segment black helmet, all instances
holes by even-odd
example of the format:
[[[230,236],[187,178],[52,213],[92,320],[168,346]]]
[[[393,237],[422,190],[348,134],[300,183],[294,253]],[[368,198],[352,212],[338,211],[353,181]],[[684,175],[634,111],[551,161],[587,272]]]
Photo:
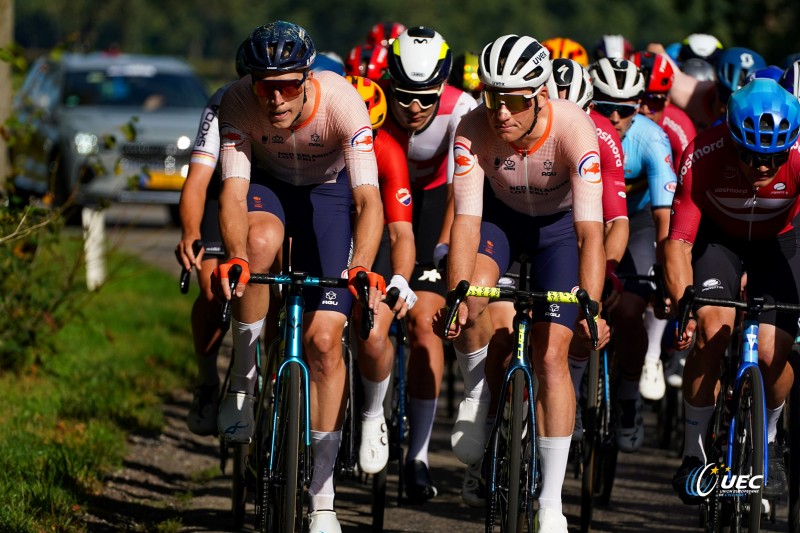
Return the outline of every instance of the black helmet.
[[[295,24],[283,21],[278,21],[256,28],[251,34],[244,53],[244,65],[252,72],[276,71],[281,72],[304,70],[308,69],[315,59],[316,53],[314,44],[311,38],[303,28]]]

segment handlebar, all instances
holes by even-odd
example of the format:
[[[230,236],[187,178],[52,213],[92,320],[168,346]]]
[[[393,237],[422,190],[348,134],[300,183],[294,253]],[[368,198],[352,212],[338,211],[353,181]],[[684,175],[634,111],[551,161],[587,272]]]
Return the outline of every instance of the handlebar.
[[[314,277],[302,272],[291,272],[284,274],[267,274],[257,273],[251,274],[248,283],[305,286],[332,288],[348,288],[348,282],[347,278]],[[362,320],[360,335],[362,339],[366,339],[374,325],[374,315],[372,310],[367,306],[369,290],[369,281],[366,272],[359,272],[356,276],[360,298],[366,314],[366,320]],[[242,271],[240,265],[232,265],[228,273],[228,284],[232,295],[237,284]],[[222,306],[222,322],[227,325],[230,321],[230,306],[231,300],[226,300]]]
[[[182,294],[187,294],[189,289],[190,282],[191,276],[191,269],[187,269],[182,266],[179,282],[179,287]],[[193,242],[192,246],[193,254],[196,256],[203,247],[202,241],[198,239]]]
[[[467,280],[461,280],[454,290],[448,293],[446,304],[448,309],[445,320],[445,331],[449,330],[455,323],[459,306],[467,296],[490,298],[510,298],[518,302],[524,302],[541,301],[549,303],[563,303],[579,305],[586,318],[591,338],[595,347],[598,345],[598,333],[595,320],[589,319],[596,316],[599,310],[599,304],[591,299],[585,289],[579,289],[576,293],[552,291],[542,292],[521,291],[513,289],[493,287],[471,286]]]

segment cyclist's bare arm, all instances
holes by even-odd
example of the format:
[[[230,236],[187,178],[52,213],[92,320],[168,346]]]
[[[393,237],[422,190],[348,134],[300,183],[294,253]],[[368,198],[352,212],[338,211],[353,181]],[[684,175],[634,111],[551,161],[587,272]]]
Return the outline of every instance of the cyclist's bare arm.
[[[250,183],[248,179],[232,177],[223,180],[220,196],[220,231],[223,244],[229,258],[240,258],[248,261],[247,244],[249,230],[247,197]],[[227,284],[222,284],[222,290],[225,298],[230,299],[231,295]],[[237,296],[242,296],[245,287],[240,283],[241,289],[237,290]]]
[[[356,213],[353,235],[354,247],[352,266],[363,266],[369,270],[372,266],[380,243],[383,226],[383,207],[378,187],[370,185],[363,185],[353,188],[352,192]],[[381,295],[374,287],[370,287],[370,298],[369,307],[377,313]]]
[[[665,244],[665,275],[668,294],[676,307],[686,287],[693,284],[693,270],[691,261],[693,244],[685,241],[674,239],[668,239]],[[696,326],[695,322],[690,321],[687,327],[687,332],[682,334],[681,338],[676,340],[676,349],[684,349],[688,347],[693,333]]]
[[[618,265],[621,260],[627,247],[629,236],[629,220],[626,218],[617,218],[605,224],[605,232],[604,247],[607,261],[615,261]]]
[[[447,184],[447,185],[447,193],[444,216],[441,231],[437,243],[449,244],[451,229],[455,214],[454,187],[452,183]]]
[[[194,266],[200,269],[203,253],[202,249],[196,258],[191,247],[195,241],[201,238],[201,225],[208,186],[214,173],[214,167],[191,162],[189,172],[182,189],[179,207],[181,222],[182,236],[177,250],[184,268],[189,269]]]

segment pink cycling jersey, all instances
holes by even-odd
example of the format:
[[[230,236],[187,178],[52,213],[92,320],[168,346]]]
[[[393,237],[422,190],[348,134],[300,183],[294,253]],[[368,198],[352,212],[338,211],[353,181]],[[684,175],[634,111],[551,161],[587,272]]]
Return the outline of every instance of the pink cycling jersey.
[[[276,178],[293,185],[310,185],[335,182],[338,175],[346,166],[352,188],[366,184],[378,187],[377,168],[373,146],[373,134],[369,117],[363,100],[354,87],[341,76],[331,72],[318,72],[309,80],[315,87],[317,98],[312,114],[304,123],[289,129],[279,129],[272,127],[259,100],[252,92],[251,79],[247,76],[232,85],[223,97],[219,115],[221,146],[222,179],[233,177],[250,179],[252,163]]]
[[[595,124],[597,133],[601,165],[603,189],[603,219],[606,224],[620,218],[628,218],[625,187],[624,166],[624,157],[622,149],[622,142],[618,133],[609,119],[591,109],[589,115]]]
[[[738,154],[726,124],[721,124],[699,134],[683,154],[678,186],[673,199],[669,238],[694,243],[702,217],[711,221],[731,236],[742,239],[762,239],[776,236],[793,228],[793,220],[800,212],[800,144],[795,144],[791,150],[789,161],[779,169],[774,179],[768,186],[755,189],[747,180],[740,167]]]
[[[496,197],[513,209],[531,216],[544,216],[572,209],[574,221],[603,221],[602,197],[603,191],[598,139],[594,124],[584,111],[570,101],[552,100],[546,104],[550,110],[545,132],[535,146],[528,150],[500,140],[488,124],[485,106],[481,105],[463,117],[457,131],[454,146],[455,173],[454,178],[456,214],[481,216],[483,209],[483,191],[484,177],[488,179]]]

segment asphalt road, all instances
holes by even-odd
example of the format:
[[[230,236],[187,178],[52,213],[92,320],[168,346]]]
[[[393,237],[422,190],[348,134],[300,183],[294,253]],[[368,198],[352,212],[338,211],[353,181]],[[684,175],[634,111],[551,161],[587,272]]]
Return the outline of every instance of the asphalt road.
[[[670,481],[680,462],[676,454],[656,447],[656,416],[649,408],[645,414],[646,432],[645,446],[635,454],[620,454],[616,482],[609,507],[596,509],[594,531],[611,533],[638,532],[650,533],[700,531],[698,508],[684,506],[672,492]],[[449,434],[452,423],[443,397],[440,401],[430,449],[430,464],[440,495],[423,506],[398,506],[394,499],[387,505],[386,531],[444,532],[457,531],[464,533],[483,531],[483,511],[465,506],[459,499],[463,468],[449,448]],[[165,208],[151,206],[141,207],[112,206],[106,213],[109,246],[132,251],[147,261],[177,275],[179,270],[172,253],[180,235],[179,229],[169,225],[169,218]],[[229,502],[226,497],[228,479],[220,474],[208,491],[198,491],[191,507],[202,508],[203,513],[186,513],[181,517],[185,531],[218,531],[227,529]],[[366,531],[370,525],[371,485],[364,485],[355,480],[341,480],[337,488],[337,510],[344,532]],[[572,532],[578,531],[580,508],[580,483],[569,470],[563,489],[564,509]],[[787,531],[787,509],[785,503],[778,506],[777,523],[762,526],[763,531]],[[397,496],[397,468],[391,467],[387,494]],[[181,419],[188,405],[169,406],[175,419]],[[204,453],[214,453],[214,442],[212,436],[202,440]],[[215,459],[209,456],[208,460],[212,465]]]

